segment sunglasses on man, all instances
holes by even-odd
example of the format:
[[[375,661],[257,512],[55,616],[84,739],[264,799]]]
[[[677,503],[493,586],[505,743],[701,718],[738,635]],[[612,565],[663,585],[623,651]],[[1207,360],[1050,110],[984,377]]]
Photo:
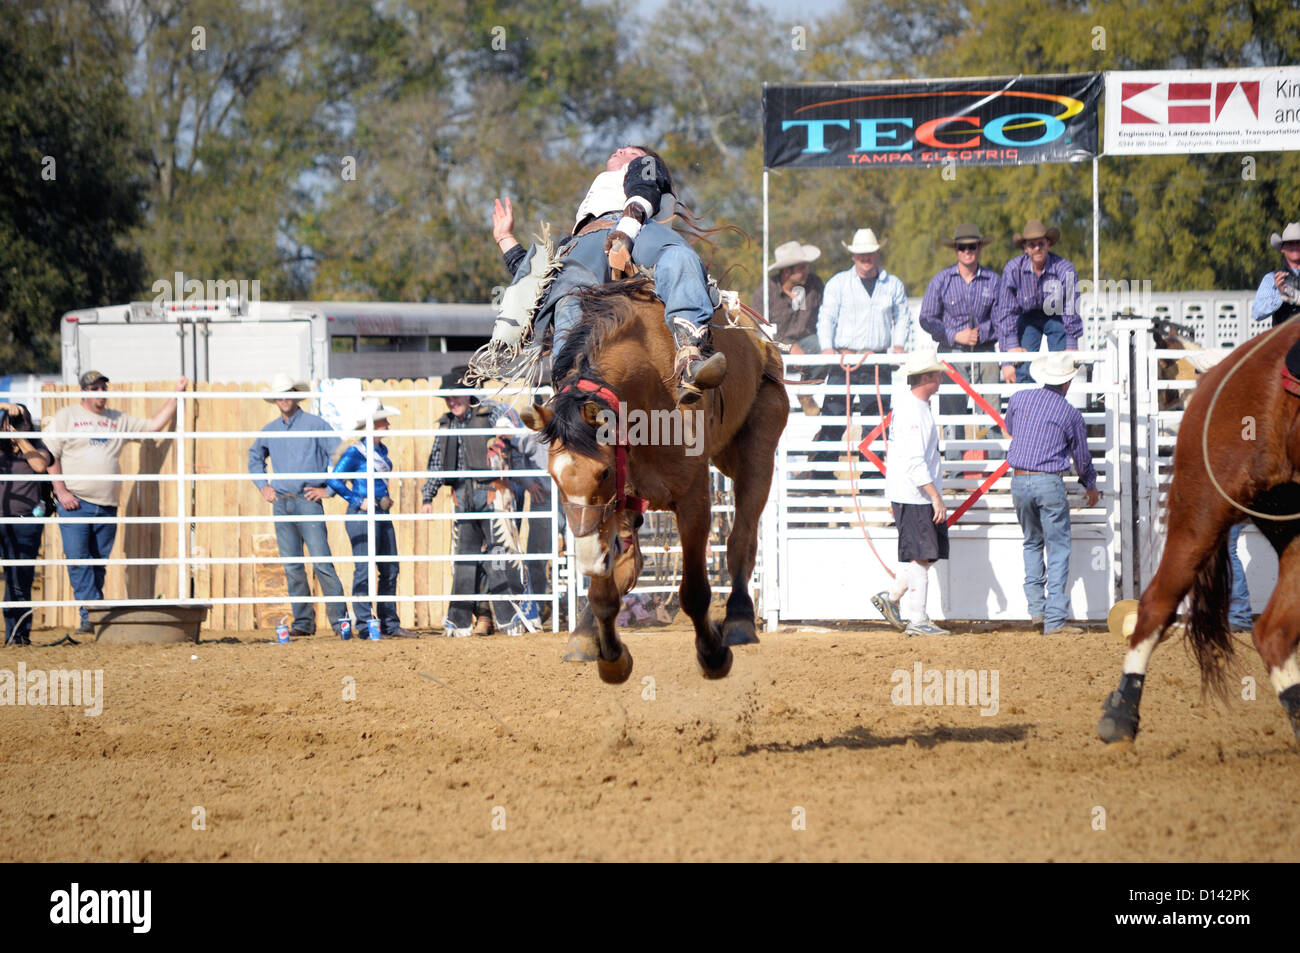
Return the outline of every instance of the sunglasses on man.
[[[1023,242],[1023,247],[1027,250],[1034,250],[1047,247],[1049,243],[1045,240],[1031,240]]]
[[[979,246],[977,243],[963,243],[955,246],[958,252],[973,252],[978,250]]]

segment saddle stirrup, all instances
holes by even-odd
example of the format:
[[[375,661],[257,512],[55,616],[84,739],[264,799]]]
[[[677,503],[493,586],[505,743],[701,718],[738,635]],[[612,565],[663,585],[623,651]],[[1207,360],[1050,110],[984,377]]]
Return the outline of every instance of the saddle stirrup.
[[[707,326],[701,331],[683,322],[674,323],[672,332],[676,349],[674,372],[678,379],[677,404],[688,404],[697,402],[703,397],[703,391],[718,387],[724,380],[727,368],[726,355],[720,352],[713,352],[705,359],[705,351],[712,351],[711,336]]]

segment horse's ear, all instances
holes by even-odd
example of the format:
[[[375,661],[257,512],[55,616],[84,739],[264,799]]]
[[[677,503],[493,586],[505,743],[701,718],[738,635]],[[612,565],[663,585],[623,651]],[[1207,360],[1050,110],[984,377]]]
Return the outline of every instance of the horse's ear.
[[[583,404],[582,411],[583,419],[590,425],[595,427],[598,423],[598,416],[601,410],[600,405],[593,401],[588,401]]]
[[[531,407],[524,410],[519,414],[524,425],[534,431],[542,431],[551,420],[552,412],[541,404],[535,403]]]

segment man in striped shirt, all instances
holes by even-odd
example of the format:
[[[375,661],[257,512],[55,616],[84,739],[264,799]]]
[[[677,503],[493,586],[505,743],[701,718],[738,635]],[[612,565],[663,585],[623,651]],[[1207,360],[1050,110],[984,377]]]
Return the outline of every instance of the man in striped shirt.
[[[1072,458],[1089,507],[1098,503],[1097,474],[1088,452],[1085,425],[1080,411],[1068,403],[1065,396],[1079,366],[1073,357],[1063,353],[1053,353],[1033,361],[1029,373],[1044,387],[1021,391],[1011,396],[1004,419],[1012,438],[1007,459],[1013,469],[1012,498],[1024,536],[1023,553],[1025,572],[1024,588],[1033,624],[1042,624],[1044,634],[1083,633],[1083,628],[1067,624],[1070,609],[1068,589],[1071,540],[1070,511],[1063,475],[1069,471]]]
[[[983,237],[975,224],[964,223],[957,226],[951,239],[942,243],[956,251],[956,263],[940,271],[931,281],[922,300],[918,323],[934,339],[940,351],[993,352],[997,342],[993,318],[1001,287],[999,273],[979,263],[981,248],[992,240]],[[956,369],[972,383],[997,383],[998,368],[991,363],[956,364]],[[942,395],[939,399],[940,414],[962,414],[967,410],[968,398],[960,395]],[[957,439],[956,428],[949,428],[948,439]]]
[[[1003,271],[999,302],[995,314],[1000,351],[1037,352],[1045,336],[1050,351],[1077,350],[1082,333],[1082,322],[1078,312],[1078,277],[1074,266],[1064,258],[1047,250],[1061,237],[1058,229],[1045,227],[1040,220],[1029,220],[1023,234],[1017,233],[1012,240],[1025,252],[1007,263]],[[1006,383],[1029,382],[1028,364],[1002,366],[1002,377]]]

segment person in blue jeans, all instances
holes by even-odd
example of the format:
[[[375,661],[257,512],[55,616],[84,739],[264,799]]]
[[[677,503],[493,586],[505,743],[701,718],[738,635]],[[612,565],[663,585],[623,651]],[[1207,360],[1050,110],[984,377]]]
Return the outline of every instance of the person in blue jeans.
[[[154,417],[146,419],[106,408],[109,378],[94,369],[80,375],[81,401],[58,410],[45,430],[44,443],[56,459],[47,472],[58,477],[52,482],[65,558],[72,561],[67,569],[75,597],[81,603],[79,633],[92,633],[87,603],[103,600],[107,566],[89,561],[108,560],[116,538],[118,505],[121,489],[119,457],[127,441],[167,429],[175,418],[177,403],[174,398],[167,401]],[[189,381],[183,377],[177,381],[177,391],[185,391]]]
[[[375,614],[370,605],[368,519],[358,518],[345,522],[355,562],[352,590],[354,615],[362,634]],[[332,468],[336,474],[366,473],[367,468],[376,475],[389,473],[392,469],[388,451],[382,439],[377,435],[373,440],[373,452],[368,455],[365,438],[349,445]],[[376,557],[395,557],[397,553],[396,535],[389,514],[393,503],[386,480],[375,477],[373,493],[374,507],[374,552]],[[329,489],[349,502],[347,514],[360,517],[370,510],[372,496],[368,480],[361,478],[328,480]],[[368,421],[373,421],[373,430],[380,433],[389,429],[388,419],[400,415],[400,410],[384,406],[377,400],[367,398],[357,430],[364,429]],[[380,601],[377,610],[383,636],[412,638],[419,636],[400,627],[396,602]],[[377,561],[375,565],[377,580],[377,595],[395,596],[399,565],[396,561]]]
[[[1012,498],[1023,534],[1024,588],[1032,623],[1041,624],[1045,635],[1083,633],[1083,628],[1069,624],[1069,567],[1071,540],[1070,507],[1064,481],[1072,460],[1090,507],[1098,503],[1097,476],[1087,447],[1086,430],[1081,413],[1064,397],[1079,366],[1068,354],[1050,354],[1031,362],[1031,375],[1044,387],[1019,391],[1009,399],[1005,420],[1011,439],[1007,460],[1013,469]]]
[[[268,457],[275,473],[328,473],[332,455],[340,441],[324,418],[302,411],[299,405],[304,398],[292,394],[306,390],[306,385],[295,381],[287,374],[276,374],[268,389],[284,396],[264,398],[280,410],[280,416],[265,426],[250,448],[248,466],[253,476],[265,476]],[[326,526],[319,520],[285,522],[275,521],[277,546],[280,556],[302,558],[304,548],[318,561],[312,563],[323,596],[342,597],[342,586],[331,562]],[[273,506],[273,516],[323,516],[322,500],[332,495],[324,476],[253,480],[264,499]],[[315,634],[316,612],[313,603],[294,601],[291,638]],[[301,599],[310,595],[304,564],[286,561],[284,568],[289,597]],[[347,608],[341,599],[325,603],[326,616],[336,633]],[[278,437],[274,435],[300,433],[298,437]]]
[[[1229,609],[1229,621],[1231,630],[1235,632],[1249,632],[1253,630],[1254,621],[1251,609],[1250,595],[1243,566],[1238,554],[1238,542],[1245,524],[1237,523],[1230,529],[1228,539],[1228,552],[1230,564],[1231,591]]]
[[[0,525],[0,559],[4,560],[5,592],[5,645],[30,645],[31,610],[9,604],[30,601],[36,567],[13,565],[14,560],[34,560],[38,558],[46,520],[48,485],[22,477],[46,472],[54,457],[31,432],[33,428],[29,410],[22,404],[0,403],[0,430],[6,437],[0,441],[0,475],[11,476],[15,479],[0,482],[0,516],[22,520],[16,523]]]

